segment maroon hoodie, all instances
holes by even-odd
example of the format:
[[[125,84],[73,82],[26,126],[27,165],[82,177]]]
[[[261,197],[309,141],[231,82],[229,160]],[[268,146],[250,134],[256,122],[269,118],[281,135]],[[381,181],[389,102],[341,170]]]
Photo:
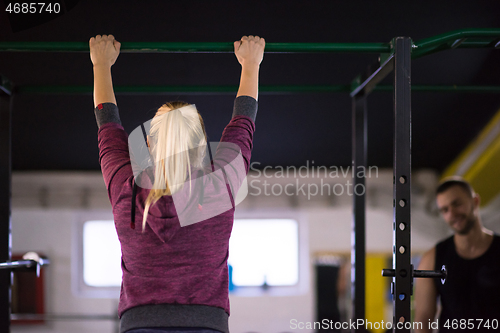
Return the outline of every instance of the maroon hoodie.
[[[164,196],[157,203],[150,207],[144,232],[142,230],[142,221],[145,203],[149,190],[137,186],[135,205],[136,228],[131,228],[131,212],[134,178],[129,155],[128,136],[120,124],[117,106],[111,103],[105,103],[95,108],[99,128],[98,135],[99,157],[105,184],[112,207],[115,224],[121,246],[122,256],[121,266],[123,274],[118,313],[122,320],[122,332],[137,327],[205,327],[227,332],[227,318],[230,312],[228,293],[228,246],[234,218],[234,201],[231,197],[232,206],[226,211],[207,220],[182,227],[171,196]],[[235,143],[240,149],[247,173],[249,168],[257,103],[252,97],[240,96],[235,100],[234,115],[222,134],[221,142]],[[224,192],[232,196],[228,185]]]

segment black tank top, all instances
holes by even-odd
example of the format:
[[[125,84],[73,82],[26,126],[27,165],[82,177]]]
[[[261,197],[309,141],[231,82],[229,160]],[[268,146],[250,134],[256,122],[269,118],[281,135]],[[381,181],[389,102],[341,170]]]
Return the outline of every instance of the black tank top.
[[[452,236],[436,245],[435,270],[440,270],[443,264],[447,267],[448,276],[444,285],[440,279],[435,279],[438,294],[441,300],[442,309],[439,321],[440,332],[461,332],[460,328],[464,328],[463,332],[492,332],[500,330],[500,236],[494,235],[493,241],[485,253],[476,259],[464,259],[457,254]],[[453,330],[453,322],[458,324]],[[446,323],[450,324],[448,328],[444,327]],[[490,324],[495,323],[494,330]],[[485,326],[487,323],[488,319],[489,329]],[[469,326],[460,326],[461,323]],[[468,318],[473,320],[467,322]]]

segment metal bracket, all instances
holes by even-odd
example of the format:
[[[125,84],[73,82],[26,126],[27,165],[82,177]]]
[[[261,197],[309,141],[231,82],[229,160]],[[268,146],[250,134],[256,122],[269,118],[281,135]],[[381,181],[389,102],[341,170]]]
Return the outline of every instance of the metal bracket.
[[[0,92],[3,92],[7,94],[7,95],[11,95],[12,93],[12,83],[4,76],[0,75]]]

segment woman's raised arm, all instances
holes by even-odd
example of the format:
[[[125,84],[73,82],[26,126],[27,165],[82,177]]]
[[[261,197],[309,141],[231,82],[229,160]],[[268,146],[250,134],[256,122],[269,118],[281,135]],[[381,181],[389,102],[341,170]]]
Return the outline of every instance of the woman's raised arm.
[[[242,96],[248,96],[253,97],[256,101],[258,98],[258,80],[260,65],[263,58],[265,43],[264,39],[257,36],[253,36],[243,36],[240,41],[234,42],[235,55],[242,67],[239,90],[238,89],[237,97]]]
[[[89,42],[90,52],[90,57],[93,64],[94,78],[94,106],[104,103],[112,103],[116,104],[116,101],[113,89],[111,73],[111,67],[115,62],[120,52],[120,48],[121,44],[115,40],[113,35],[97,35],[96,37],[92,37]]]

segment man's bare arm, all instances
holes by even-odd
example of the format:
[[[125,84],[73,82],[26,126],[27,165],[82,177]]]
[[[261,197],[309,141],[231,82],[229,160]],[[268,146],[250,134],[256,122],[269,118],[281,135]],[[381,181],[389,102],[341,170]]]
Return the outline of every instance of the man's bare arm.
[[[423,329],[417,329],[416,332],[421,333],[431,333],[432,329],[429,326],[429,322],[433,321],[436,314],[437,292],[434,282],[432,278],[416,278],[415,299],[415,317],[414,321],[422,323]],[[435,258],[435,249],[434,247],[422,256],[422,258],[418,268],[420,270],[434,270]]]

